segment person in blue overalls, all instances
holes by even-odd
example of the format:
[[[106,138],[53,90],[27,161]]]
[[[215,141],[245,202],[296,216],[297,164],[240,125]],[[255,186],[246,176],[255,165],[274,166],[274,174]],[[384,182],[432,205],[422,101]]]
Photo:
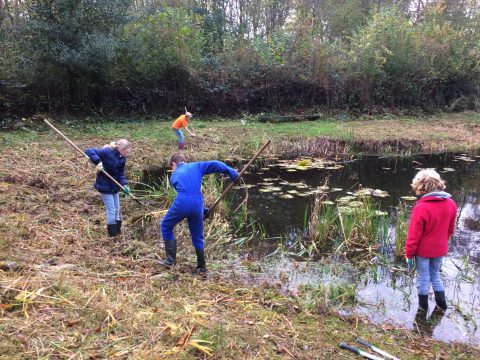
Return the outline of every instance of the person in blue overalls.
[[[122,221],[120,211],[119,193],[120,188],[106,176],[105,176],[101,170],[104,170],[124,187],[123,191],[127,196],[130,192],[125,175],[125,166],[126,158],[131,151],[132,147],[130,142],[124,138],[118,141],[110,143],[102,148],[89,148],[85,150],[85,153],[96,166],[98,171],[94,185],[95,188],[99,191],[106,208],[107,226],[107,232],[110,237],[120,234]]]
[[[176,259],[176,241],[173,232],[174,226],[187,217],[188,223],[193,245],[195,249],[197,257],[197,269],[201,272],[206,272],[206,266],[204,248],[204,215],[206,210],[204,206],[203,196],[201,192],[202,180],[204,175],[215,173],[222,173],[229,176],[232,181],[238,180],[238,172],[221,161],[207,161],[187,163],[184,154],[176,154],[171,157],[170,162],[173,172],[170,178],[170,182],[177,192],[177,196],[161,222],[160,228],[163,239],[165,243],[166,259],[159,262],[163,265],[170,266],[175,265]]]

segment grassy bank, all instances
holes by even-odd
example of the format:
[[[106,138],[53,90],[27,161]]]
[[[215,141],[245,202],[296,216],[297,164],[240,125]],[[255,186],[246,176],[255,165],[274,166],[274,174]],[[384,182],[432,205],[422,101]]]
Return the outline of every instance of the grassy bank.
[[[402,359],[433,358],[478,358],[478,350],[464,345],[448,345],[434,341],[416,331],[396,330],[389,326],[376,326],[356,317],[342,317],[307,293],[284,295],[273,285],[255,285],[252,289],[242,276],[226,275],[222,270],[233,265],[215,254],[211,245],[206,250],[211,271],[206,278],[190,272],[194,260],[186,223],[179,227],[179,264],[174,271],[162,271],[154,262],[164,254],[158,246],[158,222],[161,215],[141,219],[134,224],[130,221],[139,214],[165,208],[168,204],[164,197],[149,200],[147,209],[122,198],[122,211],[127,221],[121,237],[113,241],[105,236],[103,207],[98,195],[91,187],[96,171],[54,134],[35,126],[0,134],[1,152],[0,187],[0,358],[11,359],[52,358],[125,358],[148,359],[171,358],[185,359],[206,357],[231,359],[278,358],[355,358],[337,348],[339,341],[353,343],[356,337],[361,337],[389,350]],[[463,114],[454,123],[443,117],[428,119],[361,120],[340,122],[333,120],[284,124],[241,123],[237,121],[194,121],[193,127],[200,137],[187,139],[188,154],[195,159],[250,155],[257,146],[270,136],[274,140],[268,155],[280,155],[300,137],[311,138],[325,136],[349,142],[356,140],[381,141],[416,136],[426,151],[461,150],[478,146],[480,116]],[[57,122],[59,127],[81,147],[100,146],[115,138],[124,137],[134,140],[134,151],[127,163],[129,179],[140,180],[143,169],[162,164],[175,149],[175,137],[167,122],[151,121],[94,124],[90,122],[81,125]],[[222,222],[206,222],[207,243],[211,244],[224,234]],[[398,129],[393,138],[392,129]]]

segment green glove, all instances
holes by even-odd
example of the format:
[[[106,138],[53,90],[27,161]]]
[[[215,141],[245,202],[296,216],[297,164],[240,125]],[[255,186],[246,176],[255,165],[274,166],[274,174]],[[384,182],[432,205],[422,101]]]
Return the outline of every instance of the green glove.
[[[130,187],[129,189],[128,185],[124,185],[123,187],[125,188],[122,190],[123,192],[126,196],[130,195]]]
[[[406,257],[407,269],[410,273],[411,272],[415,269],[415,263],[413,258],[410,259]]]

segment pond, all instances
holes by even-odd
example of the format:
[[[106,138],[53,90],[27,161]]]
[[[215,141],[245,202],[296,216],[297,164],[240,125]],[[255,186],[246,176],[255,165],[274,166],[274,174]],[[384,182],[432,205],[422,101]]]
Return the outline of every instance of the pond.
[[[378,324],[388,324],[399,328],[416,329],[415,317],[418,303],[414,277],[407,274],[402,263],[396,263],[393,254],[393,246],[384,247],[381,254],[383,261],[372,258],[369,267],[360,267],[335,253],[326,253],[314,259],[289,255],[296,239],[303,236],[305,227],[316,194],[320,191],[327,193],[333,203],[341,198],[350,197],[361,188],[367,189],[380,204],[382,210],[393,213],[400,202],[413,205],[410,183],[419,168],[436,168],[447,182],[447,191],[451,193],[458,206],[457,228],[449,246],[449,253],[443,261],[442,272],[449,308],[445,315],[423,325],[422,332],[436,339],[447,342],[461,342],[478,346],[480,342],[480,244],[480,156],[469,156],[465,154],[436,154],[431,155],[420,155],[414,158],[392,158],[368,156],[361,159],[336,163],[310,159],[303,159],[294,161],[266,160],[255,163],[244,176],[242,185],[236,186],[232,196],[234,205],[240,203],[248,193],[247,208],[257,226],[261,225],[263,235],[260,240],[253,238],[235,249],[243,259],[255,260],[256,270],[244,272],[245,281],[274,284],[287,293],[297,294],[300,287],[319,287],[331,284],[348,284],[354,288],[356,303],[350,307],[341,307],[340,312],[361,315]],[[147,173],[144,179],[163,177],[165,170]],[[389,224],[389,235],[393,234],[394,224]],[[223,271],[227,276],[232,267],[225,267]],[[430,308],[434,305],[433,294],[430,295]],[[242,164],[234,163],[235,168],[242,168]],[[233,277],[241,273],[235,268]],[[388,240],[393,243],[394,239],[390,236]],[[238,267],[244,266],[240,260]]]
[[[256,280],[280,284],[283,290],[295,293],[300,285],[317,286],[327,283],[354,283],[357,305],[348,312],[364,316],[377,323],[386,323],[410,329],[418,326],[414,323],[417,306],[417,295],[414,278],[395,270],[404,264],[394,264],[393,254],[385,254],[393,266],[376,265],[366,270],[355,269],[355,264],[340,260],[335,254],[325,256],[324,261],[301,261],[297,258],[277,255],[266,256],[277,248],[280,240],[274,238],[281,237],[283,248],[288,247],[289,241],[303,231],[306,213],[311,209],[314,195],[311,190],[327,183],[330,199],[333,200],[350,195],[361,187],[373,189],[387,196],[378,198],[383,209],[390,211],[402,201],[402,197],[414,196],[409,185],[419,168],[436,168],[447,182],[447,189],[452,195],[458,206],[458,215],[456,232],[450,242],[449,251],[443,262],[442,271],[449,307],[445,315],[434,323],[430,322],[425,330],[433,338],[447,342],[457,341],[476,345],[480,344],[480,280],[480,156],[469,157],[465,154],[441,154],[437,155],[421,155],[413,159],[366,157],[360,160],[337,165],[325,164],[308,169],[279,162],[260,165],[245,175],[244,180],[248,188],[248,208],[256,220],[265,228],[266,239],[261,242],[253,242],[244,250],[250,258],[258,258],[261,262],[261,271]],[[244,190],[237,188],[235,198],[242,199]],[[434,303],[432,293],[430,304],[432,308]],[[290,194],[287,199],[281,194]]]

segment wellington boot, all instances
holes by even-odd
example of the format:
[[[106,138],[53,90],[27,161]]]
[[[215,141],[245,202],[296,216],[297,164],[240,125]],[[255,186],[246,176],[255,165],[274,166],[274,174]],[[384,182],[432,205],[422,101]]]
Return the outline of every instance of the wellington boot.
[[[116,220],[116,223],[118,227],[117,231],[119,232],[117,233],[121,233],[122,220]]]
[[[166,258],[167,259],[158,261],[159,264],[166,266],[174,266],[176,262],[176,250],[177,252],[176,240],[168,240],[170,241],[165,241],[165,246]]]
[[[418,295],[419,301],[419,308],[427,313],[428,313],[428,295],[420,295],[420,294]]]
[[[415,319],[415,323],[414,325],[417,330],[423,335],[427,334],[431,332],[431,325],[429,321],[427,319],[427,311],[426,311],[419,307],[416,314]]]
[[[117,235],[118,233],[118,225],[116,224],[107,224],[107,230],[109,237],[113,237]]]
[[[180,150],[184,150],[184,143],[179,143],[178,146],[179,151]]]
[[[446,311],[448,307],[447,306],[445,295],[445,292],[443,291],[434,291],[436,304],[438,307],[444,311]]]
[[[199,272],[204,273],[207,271],[206,267],[205,254],[204,249],[194,249],[196,250],[197,260],[197,266],[196,268]]]

